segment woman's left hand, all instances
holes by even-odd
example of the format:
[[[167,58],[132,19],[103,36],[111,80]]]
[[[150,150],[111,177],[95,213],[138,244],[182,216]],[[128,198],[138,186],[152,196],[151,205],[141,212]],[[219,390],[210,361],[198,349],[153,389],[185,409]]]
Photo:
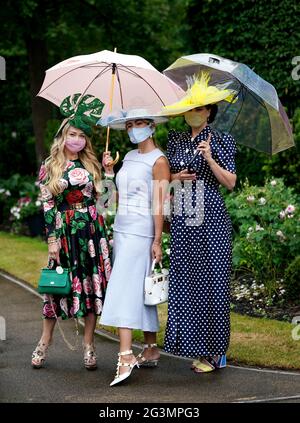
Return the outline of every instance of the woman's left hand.
[[[162,249],[161,244],[155,241],[154,241],[152,245],[152,260],[154,260],[155,259],[158,264],[162,259]]]
[[[103,153],[102,161],[102,165],[104,169],[107,174],[113,174],[113,166],[109,163],[112,163],[113,159],[111,156],[111,152],[109,151]]]
[[[210,144],[211,139],[211,135],[210,133],[206,141],[203,141],[198,145],[197,150],[199,150],[200,151],[202,155],[208,163],[211,161],[212,161],[211,151]]]

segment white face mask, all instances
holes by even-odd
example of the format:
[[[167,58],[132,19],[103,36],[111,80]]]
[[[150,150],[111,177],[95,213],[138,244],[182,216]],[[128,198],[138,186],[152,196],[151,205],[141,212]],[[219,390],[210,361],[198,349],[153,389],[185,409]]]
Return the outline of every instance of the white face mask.
[[[149,124],[145,127],[139,128],[131,128],[128,132],[128,133],[130,140],[133,144],[137,144],[144,141],[148,138],[152,136],[152,135],[155,131],[153,127],[152,129]]]

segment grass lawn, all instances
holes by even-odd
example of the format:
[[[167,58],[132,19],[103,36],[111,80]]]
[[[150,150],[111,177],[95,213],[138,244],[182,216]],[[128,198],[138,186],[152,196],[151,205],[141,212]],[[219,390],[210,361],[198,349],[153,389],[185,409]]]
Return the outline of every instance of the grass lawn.
[[[231,339],[228,357],[231,363],[288,369],[300,369],[300,341],[296,341],[292,339],[291,332],[294,326],[286,322],[281,322],[274,320],[242,316],[235,313],[231,313]],[[47,245],[39,239],[18,236],[2,232],[0,232],[0,268],[28,282],[36,287],[40,269],[47,264]],[[159,315],[161,324],[161,328],[158,337],[158,343],[162,347],[167,313],[167,304],[159,305]],[[139,331],[134,331],[134,339],[142,341],[142,333]],[[113,332],[116,333],[115,329],[105,327]]]
[[[48,255],[47,256],[48,249],[46,243],[38,238],[32,238],[24,236],[18,236],[0,231],[0,268],[13,275],[31,284],[36,288],[41,268],[46,266]]]

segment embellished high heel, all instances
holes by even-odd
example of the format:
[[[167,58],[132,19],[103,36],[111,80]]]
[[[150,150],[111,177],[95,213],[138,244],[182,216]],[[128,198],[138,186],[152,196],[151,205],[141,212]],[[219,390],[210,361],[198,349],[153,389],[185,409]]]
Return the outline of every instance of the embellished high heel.
[[[157,347],[157,344],[155,343],[152,344],[145,344],[144,343],[142,352],[136,356],[136,360],[137,359],[139,363],[139,367],[157,367],[159,359],[149,359],[151,360],[146,359],[143,355],[145,348],[150,348]]]
[[[84,344],[83,342],[84,356],[84,365],[87,370],[93,370],[97,369],[97,358],[94,344]]]
[[[133,354],[133,350],[126,350],[128,351],[120,352],[118,354],[118,359],[116,375],[114,379],[110,384],[110,386],[113,386],[119,383],[120,383],[126,379],[131,375],[131,373],[135,366],[139,367],[139,364],[137,360],[133,363],[125,363],[121,361],[121,357],[126,356],[124,355],[129,355]],[[120,373],[120,367],[129,367],[128,371],[121,374]]]
[[[227,363],[226,355],[217,355],[215,356],[197,359],[192,362],[191,368],[193,371],[196,367],[204,369],[205,366],[208,370],[206,371],[211,371],[215,369],[219,369],[224,368],[226,367]],[[213,366],[214,369],[210,370],[209,369],[210,366]],[[204,368],[203,366],[204,363]]]
[[[44,366],[48,348],[50,344],[51,343],[47,344],[40,341],[35,349],[32,354],[32,357],[31,364],[33,368],[38,369]]]
[[[207,358],[201,357],[198,359],[194,360],[191,366],[191,369],[196,373],[206,373],[211,372],[215,370],[215,366],[206,359]]]

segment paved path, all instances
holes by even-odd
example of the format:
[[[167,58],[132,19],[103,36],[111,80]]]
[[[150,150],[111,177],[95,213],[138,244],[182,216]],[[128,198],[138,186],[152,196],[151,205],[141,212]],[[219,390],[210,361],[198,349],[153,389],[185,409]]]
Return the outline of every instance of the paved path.
[[[32,369],[30,365],[31,354],[40,335],[41,327],[41,301],[37,296],[0,274],[0,315],[6,319],[7,331],[7,339],[0,342],[0,402],[5,403],[21,402],[26,403],[34,402],[53,403],[63,402],[70,403],[76,402],[89,403],[176,403],[239,402],[300,402],[300,372],[286,372],[266,371],[230,366],[225,369],[207,374],[197,375],[189,369],[190,361],[163,355],[157,369],[136,369],[126,384],[111,388],[109,383],[114,375],[118,348],[117,343],[102,336],[95,337],[98,357],[98,370],[90,372],[83,367],[81,350],[73,352],[68,349],[62,340],[57,328],[54,339],[45,368],[37,370]],[[62,322],[65,333],[70,340],[74,339],[74,322]]]

